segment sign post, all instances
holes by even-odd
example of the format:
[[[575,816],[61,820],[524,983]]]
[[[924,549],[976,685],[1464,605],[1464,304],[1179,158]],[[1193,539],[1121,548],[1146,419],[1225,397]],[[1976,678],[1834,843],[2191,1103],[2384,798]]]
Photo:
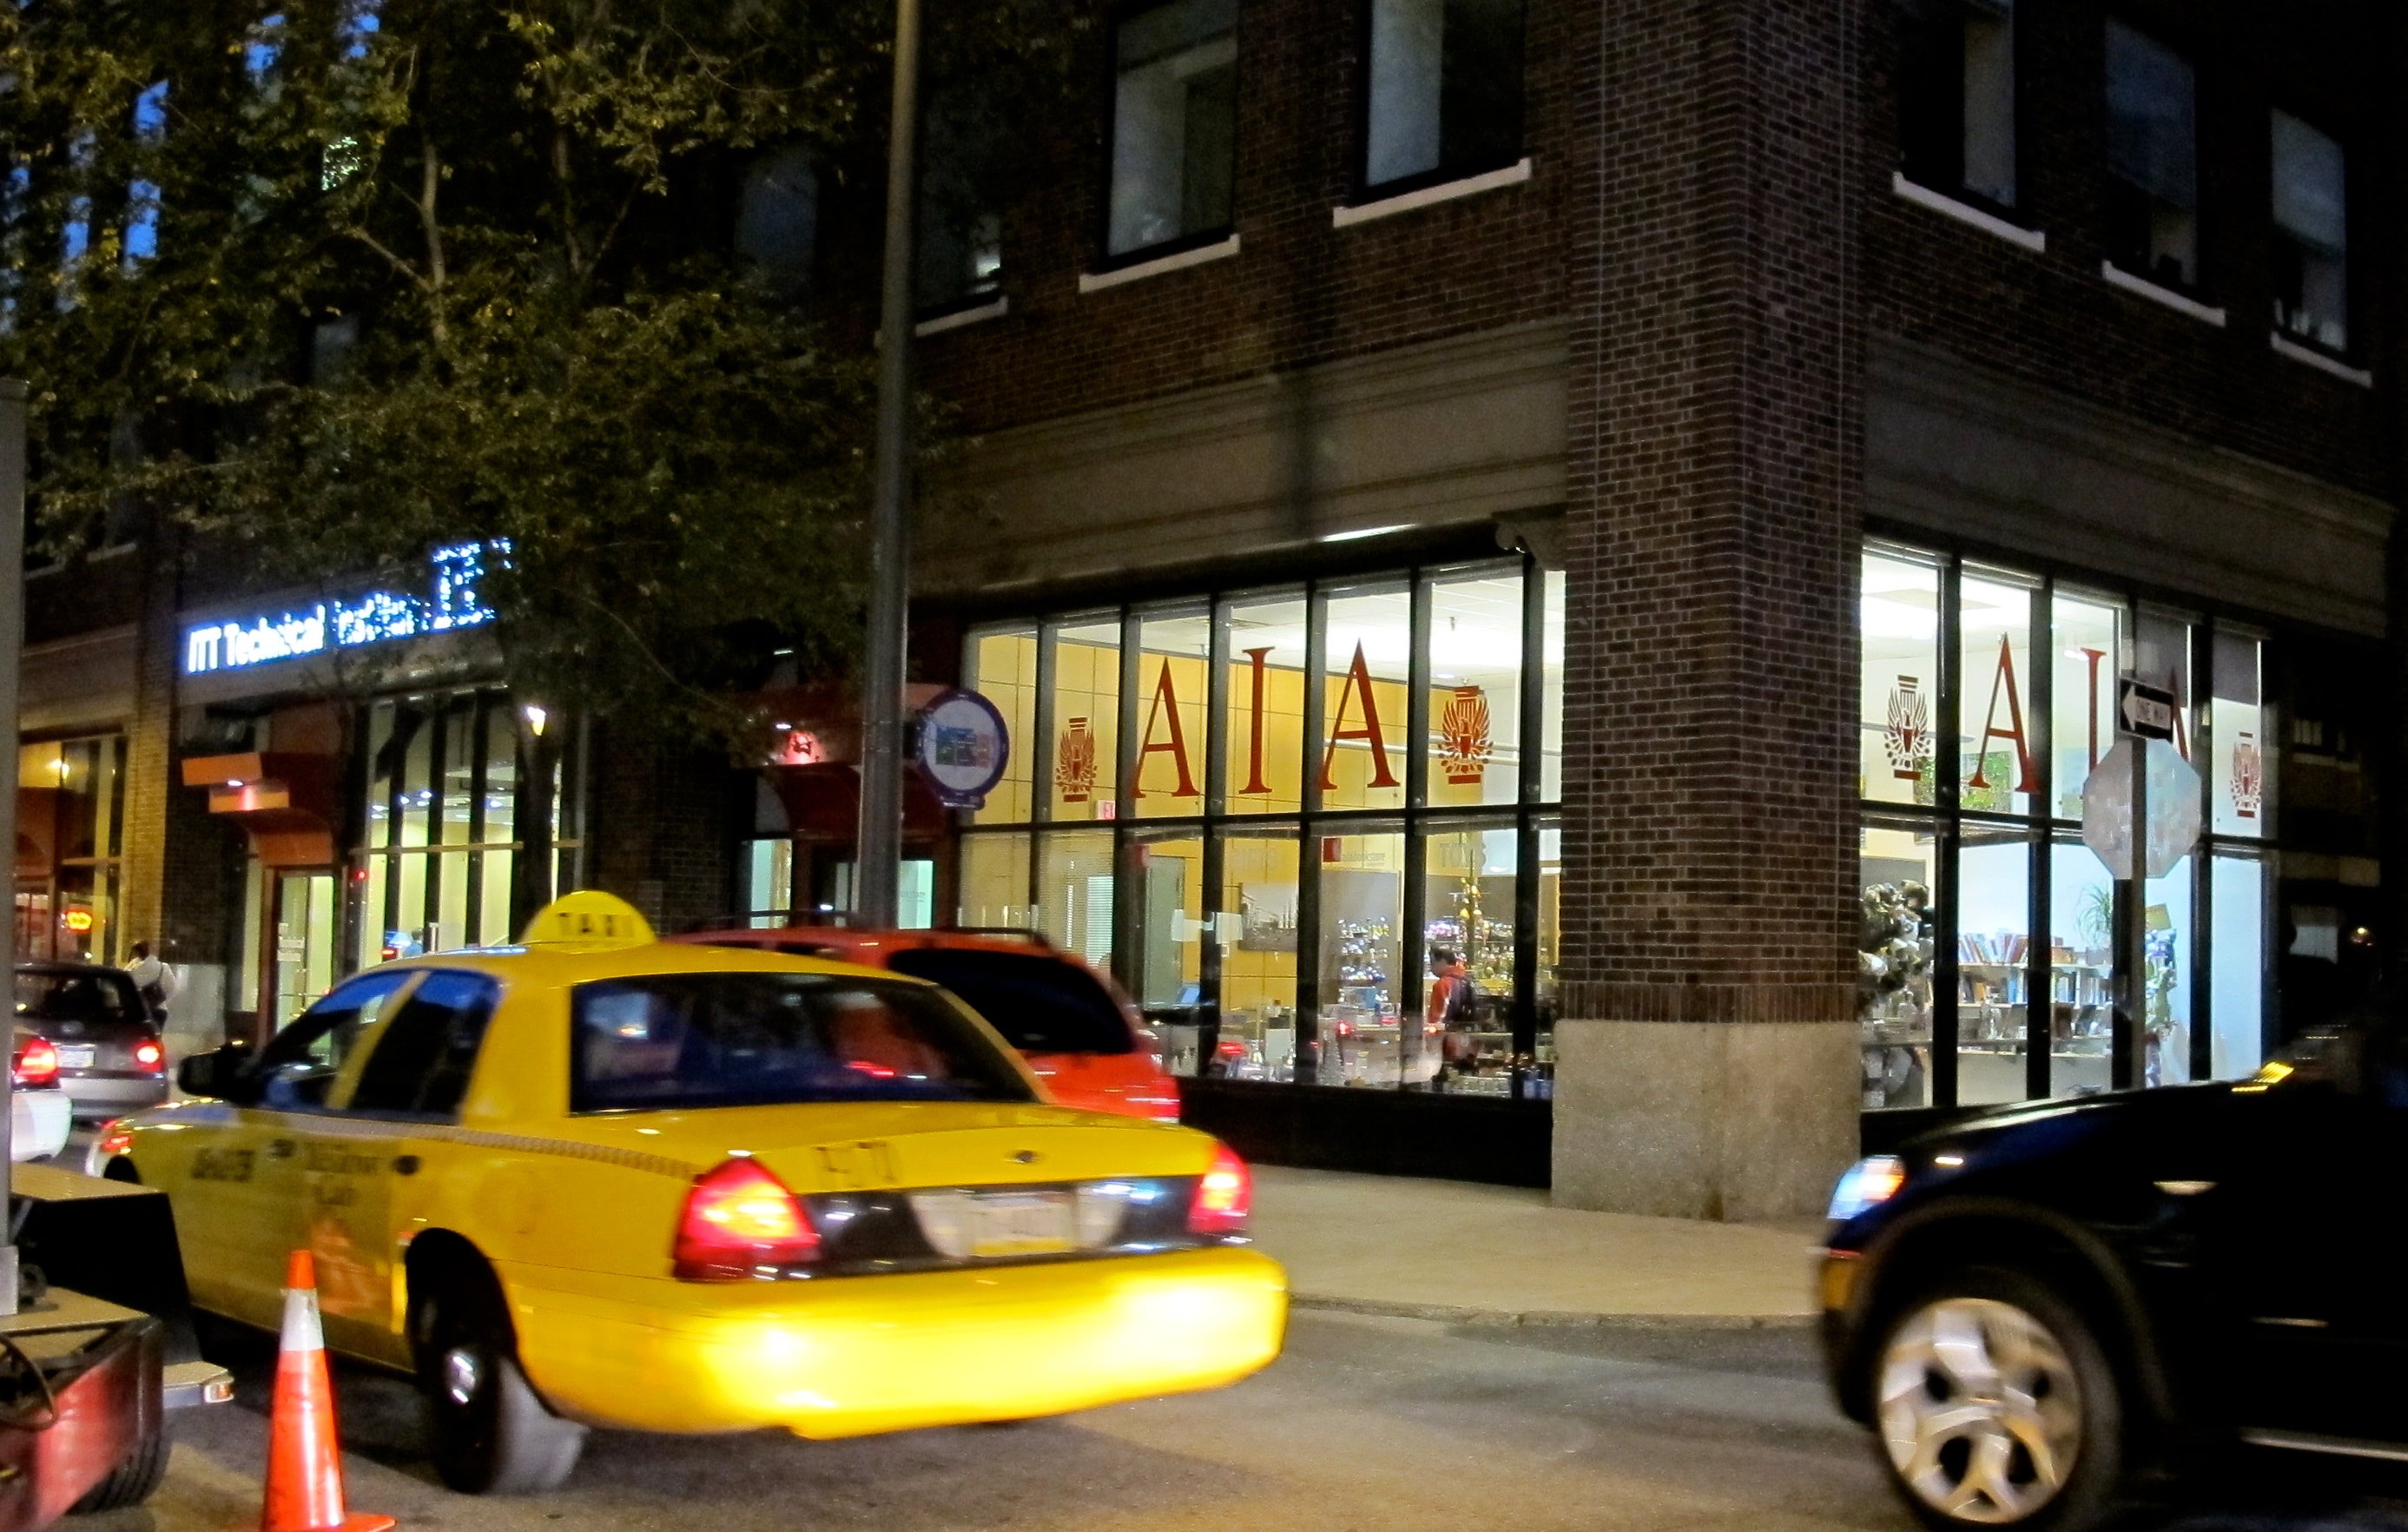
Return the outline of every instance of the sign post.
[[[2179,791],[2181,763],[2173,749],[2177,703],[2172,692],[2128,674],[2119,678],[2116,709],[2118,744],[2093,770],[2085,786],[2085,838],[2114,876],[2114,943],[2121,981],[2116,985],[2110,1066],[2110,1088],[2126,1090],[2144,1082],[2148,1014],[2146,884],[2150,878],[2167,875],[2187,852],[2198,832],[2197,794]],[[2152,768],[2170,791],[2165,803],[2152,806]]]

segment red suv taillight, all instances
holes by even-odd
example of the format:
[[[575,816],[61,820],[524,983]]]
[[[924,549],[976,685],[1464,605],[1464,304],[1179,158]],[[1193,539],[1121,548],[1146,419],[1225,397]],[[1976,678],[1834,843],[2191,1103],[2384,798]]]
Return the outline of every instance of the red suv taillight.
[[[1191,1233],[1207,1236],[1226,1235],[1243,1231],[1251,1207],[1251,1174],[1244,1162],[1225,1145],[1217,1145],[1212,1160],[1197,1184],[1190,1207],[1188,1224]]]
[[[696,1178],[682,1210],[673,1249],[674,1274],[681,1280],[738,1281],[816,1259],[821,1240],[798,1199],[771,1173],[751,1158],[735,1158]]]
[[[144,1070],[154,1073],[164,1072],[165,1055],[163,1047],[156,1041],[146,1040],[137,1044],[132,1053],[136,1065]]]
[[[59,1070],[59,1058],[56,1048],[45,1038],[34,1037],[17,1053],[14,1068],[15,1082],[21,1086],[46,1086],[55,1082]]]

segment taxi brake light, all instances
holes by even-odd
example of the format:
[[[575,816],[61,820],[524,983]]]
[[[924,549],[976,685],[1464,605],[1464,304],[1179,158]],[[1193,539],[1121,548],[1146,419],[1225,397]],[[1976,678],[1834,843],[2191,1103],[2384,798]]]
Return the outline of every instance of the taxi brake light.
[[[97,1141],[97,1154],[104,1157],[115,1156],[127,1153],[133,1145],[134,1136],[122,1123],[113,1121],[104,1126]]]
[[[1225,1145],[1216,1145],[1214,1156],[1198,1182],[1189,1210],[1189,1231],[1198,1235],[1226,1235],[1240,1232],[1246,1224],[1251,1204],[1251,1173],[1242,1160]]]
[[[29,1039],[17,1054],[14,1070],[16,1083],[24,1086],[40,1086],[55,1082],[60,1067],[57,1051],[47,1039],[36,1037]]]
[[[738,1281],[816,1259],[821,1239],[798,1200],[778,1179],[752,1159],[737,1157],[696,1178],[681,1213],[673,1250],[674,1273],[681,1279],[697,1281]]]

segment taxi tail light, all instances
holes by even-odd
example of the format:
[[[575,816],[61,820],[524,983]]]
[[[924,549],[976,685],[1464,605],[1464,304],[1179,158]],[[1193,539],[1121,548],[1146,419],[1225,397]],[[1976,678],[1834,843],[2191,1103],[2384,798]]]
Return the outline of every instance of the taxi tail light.
[[[121,1121],[110,1121],[102,1129],[97,1141],[97,1154],[104,1157],[122,1155],[133,1147],[134,1135]]]
[[[21,1086],[42,1086],[54,1083],[59,1074],[59,1057],[55,1047],[45,1038],[34,1037],[17,1052],[14,1068],[15,1082]]]
[[[135,1046],[133,1056],[137,1066],[150,1073],[164,1073],[165,1058],[164,1049],[157,1041],[146,1040]]]
[[[797,1197],[774,1176],[752,1158],[733,1158],[696,1178],[681,1211],[673,1250],[674,1273],[679,1279],[697,1281],[738,1281],[817,1259],[821,1239]]]
[[[1206,1236],[1230,1235],[1243,1231],[1251,1210],[1252,1174],[1242,1160],[1226,1145],[1216,1145],[1214,1156],[1204,1175],[1199,1179],[1190,1207],[1188,1223],[1191,1233]]]

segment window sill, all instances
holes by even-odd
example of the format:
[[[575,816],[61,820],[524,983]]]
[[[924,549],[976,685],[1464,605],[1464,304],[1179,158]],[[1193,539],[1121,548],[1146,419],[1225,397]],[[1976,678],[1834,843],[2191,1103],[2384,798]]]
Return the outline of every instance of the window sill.
[[[2111,285],[2143,297],[2216,327],[2223,328],[2227,323],[2227,311],[2222,308],[2204,305],[2179,293],[2124,270],[2110,261],[2101,261],[2101,277]]]
[[[2373,379],[2370,370],[2353,366],[2323,352],[2288,339],[2278,331],[2270,332],[2271,348],[2280,355],[2359,387],[2369,389],[2373,388]]]
[[[1332,208],[1332,227],[1345,228],[1529,181],[1534,167],[1531,159],[1526,156],[1513,165],[1359,204]]]
[[[1915,182],[1899,171],[1893,171],[1893,193],[1902,199],[1979,229],[2035,253],[2043,253],[2047,248],[2044,231],[2027,228]]]
[[[916,322],[913,333],[915,337],[924,338],[1006,316],[1009,311],[1009,296],[997,296],[987,303],[935,316]]]
[[[1081,273],[1078,287],[1082,295],[1238,255],[1240,249],[1240,236],[1234,233],[1222,241],[1110,271]]]

